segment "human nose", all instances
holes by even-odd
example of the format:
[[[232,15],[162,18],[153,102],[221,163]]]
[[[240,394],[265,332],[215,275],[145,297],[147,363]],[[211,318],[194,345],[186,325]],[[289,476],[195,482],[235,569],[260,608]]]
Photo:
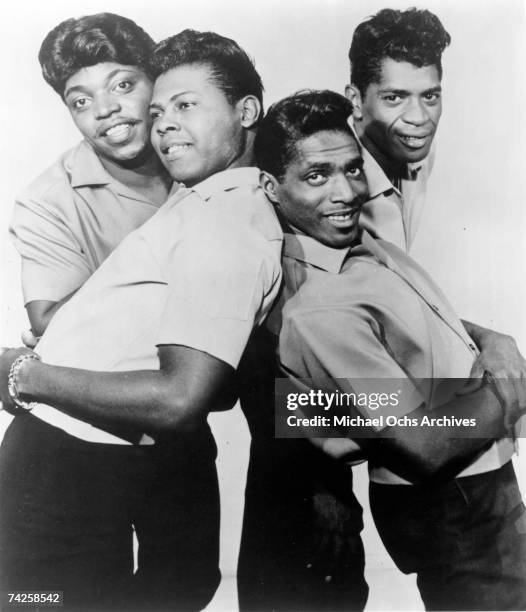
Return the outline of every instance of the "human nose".
[[[155,121],[155,129],[158,134],[163,134],[170,131],[179,131],[181,128],[180,122],[178,120],[174,112],[166,112]]]
[[[101,94],[95,98],[95,115],[97,119],[104,119],[121,110],[121,107],[117,99],[109,94]]]
[[[404,108],[403,120],[407,123],[415,125],[421,125],[427,122],[429,116],[427,110],[423,101],[417,98],[410,98],[407,105],[405,109]]]
[[[331,201],[336,203],[339,202],[348,205],[352,203],[356,196],[356,194],[351,183],[343,173],[335,176],[332,184]]]

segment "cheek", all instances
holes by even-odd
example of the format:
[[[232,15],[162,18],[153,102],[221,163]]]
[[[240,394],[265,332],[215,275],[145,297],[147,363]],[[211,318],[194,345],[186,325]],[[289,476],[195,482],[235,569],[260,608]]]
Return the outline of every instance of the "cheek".
[[[89,113],[85,113],[81,115],[72,115],[73,121],[77,128],[85,138],[89,139],[93,139],[95,131],[94,126],[94,122],[90,118]]]
[[[437,125],[440,119],[442,112],[442,106],[440,105],[438,106],[433,108],[430,114],[431,117],[434,124]]]

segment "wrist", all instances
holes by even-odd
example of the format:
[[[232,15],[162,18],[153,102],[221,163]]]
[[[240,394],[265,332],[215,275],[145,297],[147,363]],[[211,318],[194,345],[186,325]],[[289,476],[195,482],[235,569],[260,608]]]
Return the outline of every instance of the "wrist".
[[[36,356],[36,358],[25,360],[19,369],[17,375],[17,389],[20,396],[31,396],[34,389],[32,383],[34,380],[34,375],[41,363],[40,358]]]
[[[23,399],[23,397],[27,392],[23,388],[21,381],[24,377],[23,371],[26,370],[30,362],[35,362],[40,360],[40,357],[34,353],[26,353],[20,355],[13,361],[9,370],[7,385],[10,398],[19,411],[30,411],[35,407],[36,403],[34,402],[28,402]]]
[[[521,414],[518,404],[506,402],[504,398],[501,394],[496,384],[493,376],[485,370],[483,378],[483,386],[485,390],[490,392],[493,397],[497,400],[500,407],[503,427],[503,436],[509,436],[512,429],[516,421],[520,418]]]

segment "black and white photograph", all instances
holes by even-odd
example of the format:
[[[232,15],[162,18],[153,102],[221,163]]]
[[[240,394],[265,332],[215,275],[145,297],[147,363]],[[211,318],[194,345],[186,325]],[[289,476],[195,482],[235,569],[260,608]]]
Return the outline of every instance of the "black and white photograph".
[[[85,611],[336,612],[367,611],[526,610],[526,223],[523,191],[526,87],[526,5],[524,0],[286,0],[100,1],[28,0],[3,7],[0,60],[3,72],[0,249],[0,609]]]

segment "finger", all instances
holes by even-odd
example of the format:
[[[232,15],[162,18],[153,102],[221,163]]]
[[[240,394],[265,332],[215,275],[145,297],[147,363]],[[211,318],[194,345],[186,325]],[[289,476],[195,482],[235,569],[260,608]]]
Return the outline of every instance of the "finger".
[[[36,338],[31,330],[25,330],[21,335],[21,339],[24,345],[29,348],[33,349],[36,345],[38,341],[38,339]]]
[[[483,382],[482,376],[472,377],[468,379],[463,387],[456,392],[456,395],[461,396],[470,394],[478,390],[482,386]]]

